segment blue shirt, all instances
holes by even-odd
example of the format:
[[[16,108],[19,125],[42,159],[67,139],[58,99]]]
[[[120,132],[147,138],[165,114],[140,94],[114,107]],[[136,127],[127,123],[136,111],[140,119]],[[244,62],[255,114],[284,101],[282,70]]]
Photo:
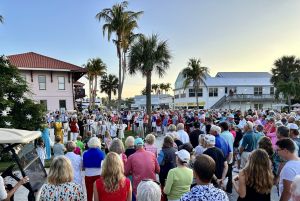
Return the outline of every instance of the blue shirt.
[[[216,147],[221,149],[225,157],[226,159],[231,151],[232,153],[232,151],[227,141],[218,134],[215,137],[216,141],[215,145]]]
[[[253,131],[249,131],[245,133],[243,137],[243,141],[241,147],[243,147],[245,152],[252,152],[255,148],[256,141],[255,140],[255,136]]]

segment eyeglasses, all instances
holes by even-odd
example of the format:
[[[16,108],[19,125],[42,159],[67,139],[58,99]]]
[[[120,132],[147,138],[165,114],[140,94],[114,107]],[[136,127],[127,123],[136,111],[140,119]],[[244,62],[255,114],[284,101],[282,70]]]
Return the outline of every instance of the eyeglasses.
[[[140,181],[144,182],[148,182],[151,181],[156,183],[156,184],[160,186],[160,182],[159,182],[155,180],[149,179],[144,179]]]

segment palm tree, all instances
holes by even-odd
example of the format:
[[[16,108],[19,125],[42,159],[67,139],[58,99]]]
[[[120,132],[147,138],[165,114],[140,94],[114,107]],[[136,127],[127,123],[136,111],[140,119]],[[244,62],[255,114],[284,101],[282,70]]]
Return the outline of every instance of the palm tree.
[[[119,75],[118,96],[118,108],[120,108],[120,103],[122,95],[123,85],[124,82],[125,68],[122,69],[122,51],[127,53],[126,47],[126,43],[128,43],[130,34],[134,29],[138,27],[137,20],[142,13],[142,11],[138,12],[128,11],[126,9],[128,5],[128,1],[124,1],[124,2],[116,4],[111,8],[105,8],[95,16],[100,22],[102,19],[106,22],[102,25],[103,35],[107,32],[108,41],[114,32],[117,38],[113,41],[116,45],[117,49],[117,54],[119,61]]]
[[[171,83],[166,83],[164,87],[165,93],[167,93],[171,88],[172,90]]]
[[[207,86],[205,82],[207,72],[209,71],[207,67],[205,67],[201,66],[201,62],[200,59],[192,58],[190,58],[188,64],[188,66],[182,70],[182,74],[183,74],[185,78],[184,83],[184,87],[185,89],[189,86],[192,81],[193,83],[194,90],[195,92],[197,108],[199,109],[198,93],[201,82],[206,88]]]
[[[104,92],[108,95],[108,102],[110,105],[112,93],[115,95],[116,95],[118,87],[118,78],[114,75],[111,74],[103,76],[100,85],[101,93]]]
[[[157,94],[158,88],[159,90],[159,85],[157,84],[152,84],[151,88],[153,89],[156,94]]]
[[[4,19],[2,15],[0,15],[0,23],[3,23],[4,21]]]
[[[287,99],[290,108],[291,104],[291,98],[299,97],[300,95],[299,91],[300,83],[299,77],[300,75],[300,59],[298,59],[294,56],[283,56],[282,58],[278,59],[274,62],[274,66],[271,70],[272,74],[271,80],[270,80],[276,89],[275,94],[276,98],[278,98],[280,93]]]
[[[104,62],[99,58],[92,58],[94,59],[89,59],[86,65],[87,71],[88,71],[87,75],[89,80],[90,98],[90,106],[93,107],[94,107],[95,103],[97,88],[98,84],[98,76],[102,77],[103,76],[106,74],[106,70],[107,68]]]
[[[129,74],[133,75],[139,71],[143,77],[146,77],[146,102],[147,114],[151,117],[151,81],[152,75],[155,71],[159,76],[159,77],[163,77],[166,73],[166,71],[169,67],[171,57],[169,48],[166,41],[159,41],[158,37],[157,35],[153,35],[149,37],[141,36],[139,38],[131,47],[129,55],[129,67],[128,65]],[[151,118],[149,118],[148,124],[148,128],[152,127],[151,126]]]
[[[159,86],[159,94],[162,93],[163,95],[163,91],[165,90],[165,84],[164,83],[160,83]]]

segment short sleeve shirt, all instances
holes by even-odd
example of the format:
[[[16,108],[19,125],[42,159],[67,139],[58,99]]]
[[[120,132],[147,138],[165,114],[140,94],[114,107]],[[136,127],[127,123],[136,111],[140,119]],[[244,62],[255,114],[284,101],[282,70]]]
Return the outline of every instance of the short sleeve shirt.
[[[281,194],[283,190],[283,180],[293,181],[296,175],[300,175],[300,160],[292,160],[290,161],[289,161],[285,164],[280,173],[279,189],[280,193]]]

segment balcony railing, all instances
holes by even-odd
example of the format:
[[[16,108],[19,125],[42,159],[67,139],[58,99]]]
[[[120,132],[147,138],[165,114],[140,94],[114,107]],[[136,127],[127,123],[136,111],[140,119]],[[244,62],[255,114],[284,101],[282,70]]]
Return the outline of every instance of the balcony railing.
[[[270,94],[255,95],[253,94],[233,94],[235,95],[227,96],[226,99],[228,101],[271,101],[275,100],[275,96]]]

